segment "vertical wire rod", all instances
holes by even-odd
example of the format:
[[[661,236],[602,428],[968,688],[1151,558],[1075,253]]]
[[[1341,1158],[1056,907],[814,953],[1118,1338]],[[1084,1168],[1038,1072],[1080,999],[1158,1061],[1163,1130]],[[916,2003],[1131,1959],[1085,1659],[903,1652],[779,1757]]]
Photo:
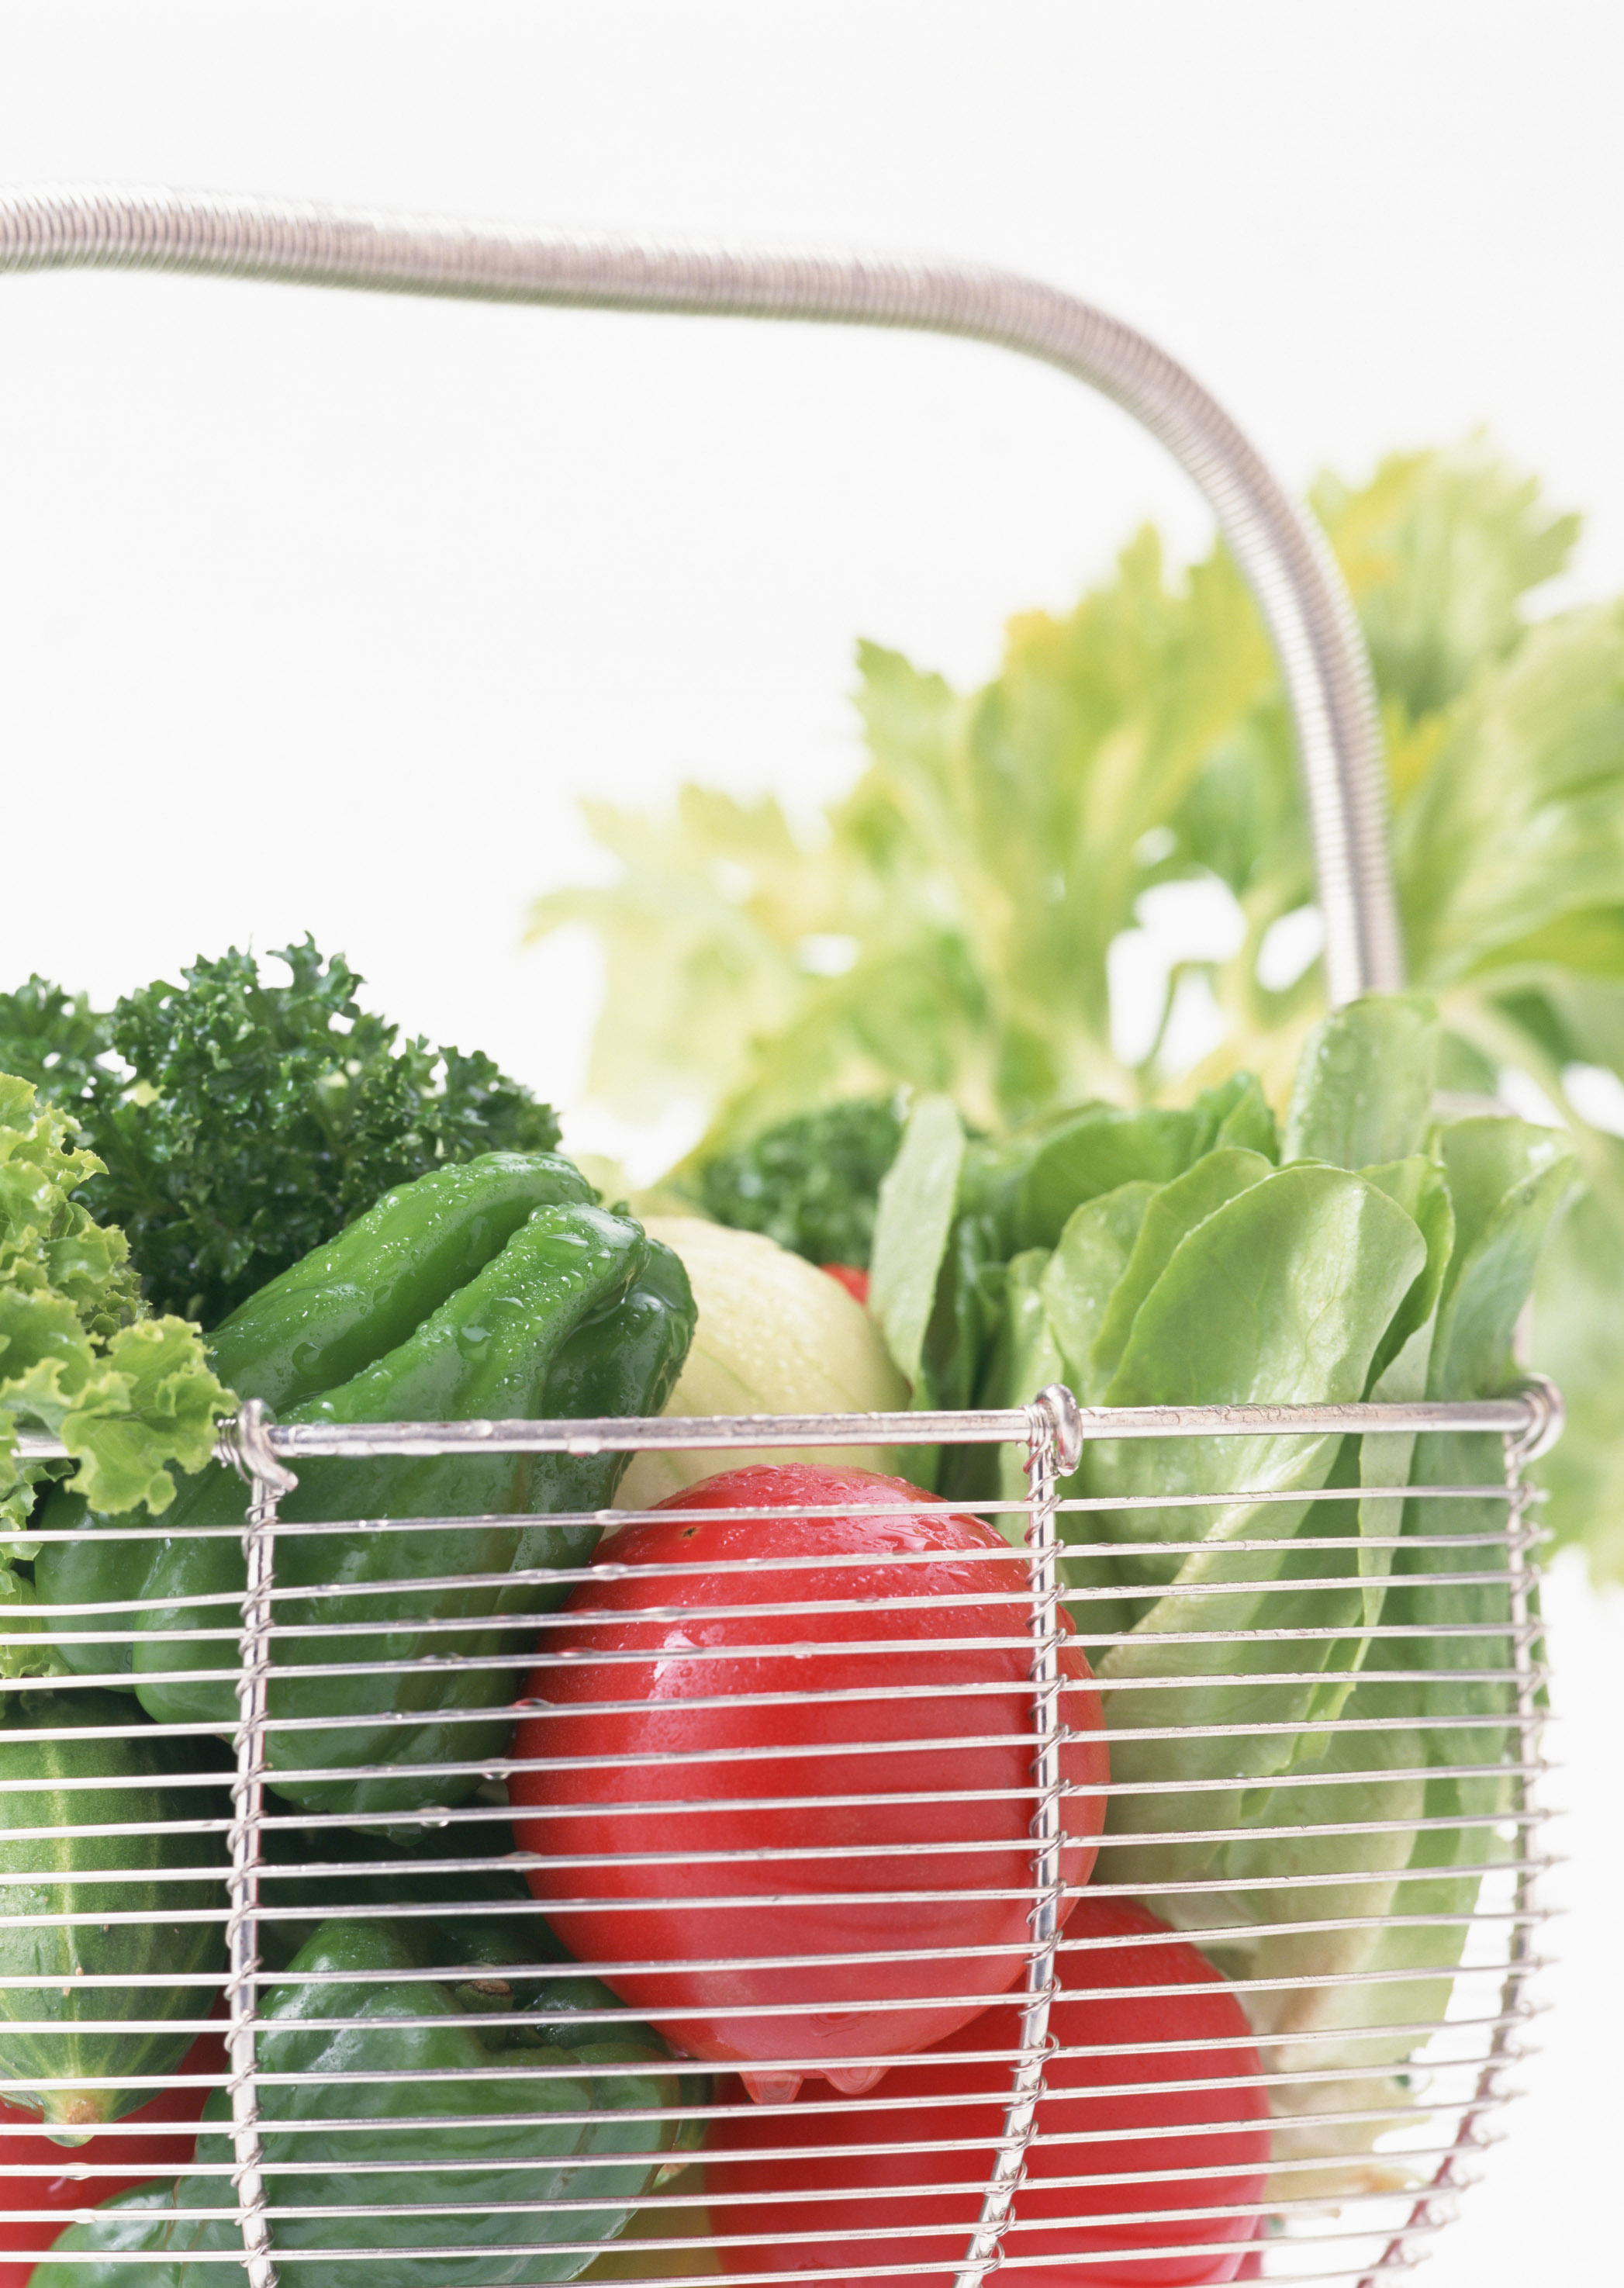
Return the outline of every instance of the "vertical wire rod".
[[[236,1688],[239,1706],[226,1924],[228,2027],[234,2187],[249,2288],[278,2288],[267,2219],[257,2076],[259,1865],[262,1834],[273,1612],[271,1601],[278,1500],[297,1482],[270,1450],[260,1402],[245,1402],[234,1426],[234,1459],[252,1490],[242,1540],[246,1568]]]
[[[1378,2275],[1414,2262],[1410,2236],[1436,2228],[1463,2187],[1460,2158],[1480,2144],[1477,2130],[1480,2118],[1505,2101],[1501,2077],[1517,2054],[1517,2028],[1525,2017],[1523,1992],[1536,1966],[1533,1939],[1539,1870],[1536,1854],[1525,1854],[1514,1877],[1514,1911],[1508,1932],[1508,1958],[1499,2016],[1470,2098],[1461,2112],[1452,2144],[1410,2212],[1403,2228],[1388,2242],[1372,2270],[1360,2279],[1359,2288],[1376,2288]],[[1529,1758],[1539,1753],[1542,1727],[1540,1674],[1533,1656],[1533,1602],[1539,1578],[1525,1529],[1533,1492],[1525,1474],[1525,1463],[1553,1442],[1563,1424],[1561,1397],[1544,1378],[1535,1378],[1532,1393],[1541,1410],[1533,1427],[1521,1434],[1504,1433],[1509,1617],[1517,1755],[1510,1777],[1518,1823],[1538,1823],[1543,1815]]]
[[[1011,272],[925,259],[680,245],[235,195],[119,186],[43,186],[0,192],[0,271],[80,266],[170,270],[440,297],[892,328],[978,339],[1053,366],[1104,393],[1157,437],[1204,494],[1258,606],[1276,654],[1295,732],[1325,923],[1327,988],[1332,1005],[1402,984],[1402,949],[1390,871],[1382,736],[1367,652],[1343,578],[1314,520],[1292,500],[1231,417],[1177,361],[1134,329],[1080,298]]]
[[[1020,2058],[1016,2065],[999,2148],[964,2261],[955,2276],[955,2288],[978,2288],[999,2264],[1001,2246],[1035,2127],[1045,2060],[1052,2045],[1048,2025],[1056,1990],[1056,1956],[1064,1887],[1059,1653],[1058,1476],[1080,1459],[1081,1432],[1077,1403],[1066,1388],[1054,1385],[1041,1393],[1029,1411],[1029,1522],[1027,1531],[1034,1748],[1032,1771],[1038,1800],[1031,1823],[1034,1903],[1030,1918],[1032,1945],[1026,1969]]]

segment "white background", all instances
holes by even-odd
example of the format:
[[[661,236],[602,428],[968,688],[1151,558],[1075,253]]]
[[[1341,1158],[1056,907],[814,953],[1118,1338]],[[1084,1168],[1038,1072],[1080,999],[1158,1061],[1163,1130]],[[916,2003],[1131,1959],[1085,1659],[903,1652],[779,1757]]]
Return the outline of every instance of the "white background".
[[[654,799],[683,773],[813,800],[854,767],[850,650],[860,632],[967,680],[990,671],[1010,610],[1066,603],[1144,517],[1202,547],[1206,520],[1157,449],[1058,376],[960,344],[369,299],[189,280],[54,275],[0,281],[1,978],[42,970],[105,997],[234,939],[270,947],[310,926],[373,980],[376,1005],[435,1037],[485,1047],[568,1107],[579,1099],[596,973],[582,945],[519,950],[527,898],[592,867],[574,796]],[[775,4],[20,5],[0,4],[0,176],[153,180],[705,236],[847,242],[984,258],[1049,276],[1137,322],[1194,365],[1291,482],[1484,425],[1589,520],[1571,597],[1624,588],[1618,219],[1624,208],[1624,19],[1611,0],[1189,0]],[[1619,1726],[1624,1609],[1562,1570],[1551,1595],[1572,1802],[1557,2014],[1511,2140],[1432,2265],[1438,2288],[1490,2288],[1609,2260],[1624,2008],[1620,1999]],[[575,1112],[579,1144],[616,1141],[612,1123]]]

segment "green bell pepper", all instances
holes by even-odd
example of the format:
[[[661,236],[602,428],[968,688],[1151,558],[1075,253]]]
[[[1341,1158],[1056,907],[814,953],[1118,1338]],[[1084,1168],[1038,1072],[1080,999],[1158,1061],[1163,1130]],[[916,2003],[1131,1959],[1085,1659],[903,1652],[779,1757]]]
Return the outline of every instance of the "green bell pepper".
[[[503,1922],[400,1924],[337,1919],[323,1925],[294,1960],[289,1980],[265,1990],[259,2056],[262,2083],[260,2124],[273,2252],[283,2288],[353,2288],[370,2268],[342,2250],[374,2250],[392,2288],[519,2288],[575,2278],[702,2139],[697,2115],[651,2121],[638,2116],[703,2104],[709,2080],[683,2071],[652,2030],[595,2015],[621,2006],[601,1983],[535,1960],[527,1927]],[[221,2090],[208,2101],[194,2173],[174,2188],[174,2211],[110,2203],[97,2221],[72,2228],[75,2252],[107,2252],[106,2269],[59,2268],[59,2282],[122,2288],[139,2272],[142,2288],[218,2288],[242,2276],[221,2255],[242,2245],[234,2221],[183,2213],[231,2206],[230,2097]],[[171,2263],[118,2265],[119,2251],[168,2248]],[[408,2213],[361,2219],[344,2211],[392,2205]],[[546,2214],[533,2204],[583,2204]],[[52,2271],[41,2269],[35,2288],[52,2288]]]
[[[227,1807],[219,1776],[190,1741],[171,1742],[137,1720],[126,1696],[80,1689],[12,1694],[0,1742],[0,1974],[39,1984],[0,1983],[0,2072],[8,2101],[40,2109],[46,2133],[65,2144],[148,2101],[152,2087],[49,2087],[55,2081],[166,2076],[195,2039],[195,2022],[208,2015],[225,1962],[224,1832],[186,1832],[179,1823],[222,1822]],[[178,1776],[203,1770],[203,1787],[178,1785]]]
[[[551,1156],[495,1155],[402,1187],[335,1241],[250,1299],[212,1339],[219,1370],[240,1394],[278,1404],[284,1421],[326,1423],[658,1414],[677,1379],[693,1331],[694,1305],[680,1261],[633,1222],[575,1198],[585,1179]],[[526,1578],[535,1569],[575,1567],[589,1560],[600,1528],[510,1521],[606,1508],[629,1458],[618,1455],[497,1455],[476,1449],[447,1456],[305,1462],[281,1513],[290,1525],[337,1521],[338,1532],[279,1538],[267,1758],[272,1785],[305,1810],[347,1816],[436,1809],[467,1799],[507,1740],[533,1617],[560,1602],[568,1585]],[[247,1505],[242,1483],[218,1466],[185,1483],[157,1540],[131,1540],[58,1495],[39,1522],[73,1536],[40,1547],[36,1582],[66,1660],[94,1674],[117,1655],[73,1639],[96,1631],[98,1617],[71,1609],[119,1603],[110,1625],[129,1633],[129,1678],[155,1719],[232,1730],[244,1561],[236,1535],[201,1537],[196,1529],[242,1524]],[[473,1520],[441,1533],[343,1528],[367,1520]],[[349,1777],[358,1765],[390,1767],[383,1776]],[[566,1195],[537,1206],[536,1191]]]
[[[165,2250],[172,2229],[175,2187],[171,2181],[140,2185],[108,2198],[85,2220],[68,2227],[53,2243],[51,2253],[33,2268],[28,2288],[174,2288],[174,2274],[169,2266],[144,2260],[139,2252]],[[41,2228],[49,2229],[49,2220],[42,2214]]]
[[[343,1384],[399,1345],[500,1252],[521,1224],[540,1206],[591,1203],[596,1195],[581,1172],[556,1155],[499,1153],[440,1170],[386,1194],[337,1236],[257,1291],[207,1338],[215,1372],[241,1398],[257,1398],[274,1414]],[[53,1631],[60,1660],[78,1673],[120,1677],[132,1669],[131,1625],[121,1614],[77,1619],[72,1608],[124,1600],[141,1582],[144,1551],[88,1537],[74,1543],[47,1542],[39,1552],[35,1580]],[[41,1529],[58,1534],[98,1524],[79,1496],[59,1490],[33,1521]],[[192,1522],[193,1502],[218,1505],[218,1473],[212,1470],[186,1482],[166,1522]]]

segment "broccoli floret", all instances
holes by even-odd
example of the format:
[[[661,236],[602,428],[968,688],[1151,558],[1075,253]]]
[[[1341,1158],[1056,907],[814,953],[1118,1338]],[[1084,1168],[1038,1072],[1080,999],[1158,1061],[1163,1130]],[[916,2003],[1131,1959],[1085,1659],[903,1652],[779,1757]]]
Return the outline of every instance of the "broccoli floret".
[[[866,1268],[870,1259],[878,1187],[899,1149],[904,1121],[896,1100],[855,1100],[792,1119],[763,1132],[740,1149],[708,1160],[700,1172],[700,1196],[706,1212],[721,1223],[761,1233],[818,1264],[842,1263]]]

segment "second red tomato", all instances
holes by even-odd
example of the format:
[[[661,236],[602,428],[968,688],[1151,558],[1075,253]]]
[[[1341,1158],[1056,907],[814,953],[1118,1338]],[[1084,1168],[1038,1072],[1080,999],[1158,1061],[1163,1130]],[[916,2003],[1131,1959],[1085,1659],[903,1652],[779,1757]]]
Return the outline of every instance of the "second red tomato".
[[[1053,2045],[999,2276],[1025,2287],[1202,2288],[1251,2276],[1271,2148],[1268,2101],[1248,2023],[1232,1990],[1200,1954],[1134,1901],[1085,1896],[1067,1927],[1049,2030]],[[908,2288],[949,2288],[968,2249],[1001,2131],[1021,2027],[1008,2002],[890,2074],[876,2102],[838,2109],[805,2099],[786,2110],[750,2108],[715,2125],[704,2159],[711,2220],[732,2273],[824,2273],[851,2284],[884,2276],[886,2266],[939,2267],[914,2274]]]

